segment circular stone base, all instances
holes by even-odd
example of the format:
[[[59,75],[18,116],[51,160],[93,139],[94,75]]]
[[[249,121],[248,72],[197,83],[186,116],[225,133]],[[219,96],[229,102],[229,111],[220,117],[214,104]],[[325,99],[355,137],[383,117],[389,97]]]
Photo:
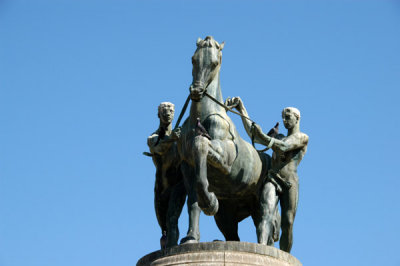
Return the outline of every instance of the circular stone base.
[[[143,257],[138,261],[137,266],[154,265],[160,266],[169,265],[255,265],[282,266],[301,266],[301,262],[288,253],[282,251],[273,247],[254,243],[230,241],[226,242],[218,241],[216,242],[209,242],[190,244],[185,244],[162,250],[151,253]]]

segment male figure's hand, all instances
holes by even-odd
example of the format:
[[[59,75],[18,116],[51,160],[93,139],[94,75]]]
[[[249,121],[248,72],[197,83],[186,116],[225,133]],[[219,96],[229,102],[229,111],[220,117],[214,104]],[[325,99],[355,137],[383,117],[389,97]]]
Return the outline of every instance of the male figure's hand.
[[[242,99],[241,101],[240,97],[234,97],[230,98],[227,98],[225,101],[225,105],[232,109],[235,108],[239,110],[241,110],[242,104]]]
[[[181,134],[181,127],[179,127],[175,129],[172,131],[170,138],[171,136],[171,139],[178,140],[180,138]]]

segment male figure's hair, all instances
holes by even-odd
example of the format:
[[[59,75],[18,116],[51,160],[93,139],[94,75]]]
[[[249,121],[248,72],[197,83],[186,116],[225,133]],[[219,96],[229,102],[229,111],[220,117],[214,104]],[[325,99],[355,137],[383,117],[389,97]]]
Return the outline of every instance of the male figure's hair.
[[[294,113],[294,114],[300,121],[300,112],[297,108],[293,107],[288,107],[284,108],[282,112],[282,116],[283,116],[285,112],[290,111],[288,112]]]
[[[164,107],[172,107],[170,108],[174,109],[174,104],[170,102],[161,102],[159,106],[158,107],[158,117],[161,111]]]

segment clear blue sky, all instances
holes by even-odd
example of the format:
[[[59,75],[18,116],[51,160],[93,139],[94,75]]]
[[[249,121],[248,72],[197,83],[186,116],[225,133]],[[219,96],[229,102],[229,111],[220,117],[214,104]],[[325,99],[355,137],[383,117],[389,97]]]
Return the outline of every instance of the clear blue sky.
[[[280,118],[281,109],[286,106],[297,106],[302,113],[301,129],[310,136],[309,150],[299,168],[300,184],[300,198],[292,253],[307,266],[354,265],[400,265],[399,245],[400,193],[399,157],[400,41],[400,1],[153,1],[1,0],[0,8],[0,266],[84,266],[134,265],[141,256],[158,249],[160,233],[153,208],[154,166],[149,158],[141,154],[147,150],[146,137],[158,127],[156,108],[161,101],[172,101],[179,111],[187,95],[191,79],[191,59],[197,38],[212,35],[219,42],[225,41],[221,74],[223,96],[241,96],[254,120],[267,130]],[[211,217],[201,216],[201,241],[223,239]],[[256,242],[255,228],[249,219],[240,224],[240,237],[245,241]],[[186,208],[180,219],[181,237],[187,230]],[[238,119],[233,118],[243,137],[247,138]]]

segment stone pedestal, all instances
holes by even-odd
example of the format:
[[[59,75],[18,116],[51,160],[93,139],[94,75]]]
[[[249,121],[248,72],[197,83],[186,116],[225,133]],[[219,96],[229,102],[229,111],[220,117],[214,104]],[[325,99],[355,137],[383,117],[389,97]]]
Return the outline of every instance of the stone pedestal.
[[[231,241],[225,242],[219,241],[217,242],[208,242],[192,244],[186,244],[173,247],[162,251],[160,250],[149,254],[143,257],[138,261],[137,266],[154,265],[161,266],[172,265],[176,266],[181,265],[231,265],[256,265],[279,266],[286,266],[290,265],[301,266],[301,262],[288,253],[282,251],[273,247],[259,244],[244,242],[235,242]]]

